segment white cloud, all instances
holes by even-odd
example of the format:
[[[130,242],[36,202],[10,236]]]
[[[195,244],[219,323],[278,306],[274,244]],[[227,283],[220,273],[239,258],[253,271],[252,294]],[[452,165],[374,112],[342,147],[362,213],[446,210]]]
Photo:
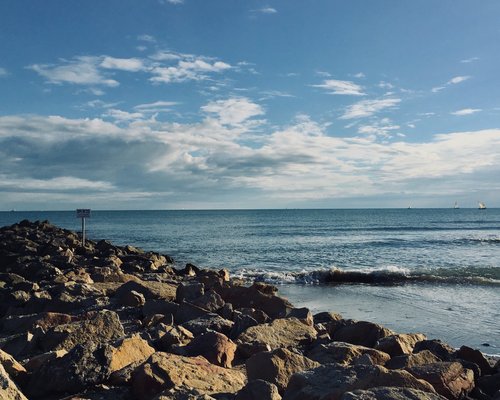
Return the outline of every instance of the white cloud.
[[[128,59],[109,57],[110,56],[105,56],[100,64],[101,67],[108,69],[114,69],[132,72],[142,71],[145,67],[143,61],[137,58],[128,58]]]
[[[178,102],[166,101],[157,101],[152,103],[142,104],[134,106],[134,109],[144,113],[151,113],[164,112],[171,111],[171,107],[172,107],[179,104]]]
[[[385,138],[386,139],[392,138],[393,136],[391,132],[400,129],[400,126],[393,124],[389,118],[384,118],[379,121],[375,122],[371,124],[362,125],[358,127],[358,133],[366,135],[372,135]]]
[[[161,5],[162,4],[166,4],[168,3],[170,4],[179,5],[184,3],[184,0],[160,0]]]
[[[0,68],[0,77],[4,77],[8,75],[8,73],[6,69],[1,67]]]
[[[479,60],[479,57],[470,57],[472,58],[463,59],[459,62],[464,63],[471,63]]]
[[[277,13],[277,10],[275,8],[268,6],[264,7],[254,11],[256,11],[265,14],[273,14]]]
[[[328,80],[324,80],[322,84],[312,85],[310,86],[321,88],[326,90],[329,94],[342,95],[349,95],[362,96],[366,94],[362,90],[361,86],[354,83],[355,82],[347,81],[330,79]]]
[[[367,117],[371,116],[381,111],[388,109],[392,109],[396,107],[402,100],[398,98],[383,98],[385,99],[371,100],[364,100],[354,104],[348,107],[345,112],[339,119],[351,119]]]
[[[68,176],[63,176],[47,179],[19,178],[10,177],[4,174],[0,174],[0,190],[15,190],[30,191],[34,190],[47,191],[68,191],[85,189],[86,190],[97,190],[101,191],[114,189],[114,187],[111,183],[104,181],[92,181],[85,179]]]
[[[462,116],[469,115],[482,111],[483,110],[479,109],[466,108],[464,109],[458,110],[450,113],[450,114],[458,116]]]
[[[111,118],[118,122],[138,120],[144,118],[143,114],[139,112],[132,113],[125,111],[117,109],[110,109],[102,116]]]
[[[216,114],[221,123],[221,124],[234,125],[238,125],[255,116],[261,115],[265,114],[263,108],[259,105],[251,101],[247,98],[241,97],[233,98],[211,102],[201,108],[202,111],[211,114]]]
[[[137,40],[151,43],[155,43],[156,41],[155,37],[151,35],[146,34],[142,34],[142,35],[137,36]]]
[[[447,82],[447,84],[457,84],[465,81],[471,78],[469,77],[471,76],[457,76],[455,77],[454,77]]]
[[[62,65],[35,64],[28,67],[49,81],[49,83],[56,84],[68,83],[82,85],[95,85],[111,87],[115,87],[119,85],[118,81],[105,77],[98,68],[100,61],[99,57],[85,56],[79,56],[70,61],[62,60]]]
[[[188,56],[178,61],[177,65],[171,66],[155,66],[151,71],[154,76],[150,78],[151,81],[157,83],[163,83],[182,82],[192,80],[202,80],[207,79],[209,73],[219,73],[232,68],[231,65],[221,61],[213,61],[200,57]]]
[[[356,78],[364,78],[367,76],[362,72],[360,72],[353,75]]]

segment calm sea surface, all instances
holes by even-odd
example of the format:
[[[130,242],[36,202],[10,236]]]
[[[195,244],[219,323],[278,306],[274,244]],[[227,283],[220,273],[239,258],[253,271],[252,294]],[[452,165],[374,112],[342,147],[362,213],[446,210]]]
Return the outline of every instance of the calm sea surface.
[[[500,354],[500,209],[370,209],[366,210],[238,210],[216,211],[93,211],[87,226],[88,237],[96,240],[105,238],[119,245],[129,244],[173,256],[180,267],[189,262],[202,267],[218,268],[225,267],[235,275],[279,284],[280,292],[298,306],[307,306],[313,311],[334,311],[342,313],[345,317],[379,322],[399,332],[424,332],[430,337],[442,338],[454,346],[465,344],[476,347],[487,353]],[[64,228],[79,230],[81,225],[74,212],[41,212],[0,212],[0,226],[8,225],[24,219],[49,221]]]

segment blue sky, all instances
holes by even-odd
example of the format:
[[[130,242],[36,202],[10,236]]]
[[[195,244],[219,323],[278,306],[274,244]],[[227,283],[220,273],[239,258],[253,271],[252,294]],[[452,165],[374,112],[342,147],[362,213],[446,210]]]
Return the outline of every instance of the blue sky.
[[[457,200],[462,207],[475,207],[478,200],[499,207],[500,183],[500,2],[491,0],[389,1],[285,0],[268,2],[248,0],[44,0],[4,0],[0,5],[0,209],[69,209],[77,207],[115,209],[355,207],[449,207]]]

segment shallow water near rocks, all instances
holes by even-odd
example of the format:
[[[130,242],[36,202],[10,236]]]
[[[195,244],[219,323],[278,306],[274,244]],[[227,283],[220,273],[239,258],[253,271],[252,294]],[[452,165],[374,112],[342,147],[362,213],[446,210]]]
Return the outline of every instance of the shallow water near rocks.
[[[378,322],[398,332],[422,332],[433,338],[441,338],[456,347],[466,344],[491,354],[500,354],[500,209],[479,210],[475,209],[368,209],[364,210],[241,210],[197,211],[94,211],[87,223],[87,236],[92,240],[107,239],[118,245],[132,245],[172,256],[180,267],[189,262],[208,268],[228,268],[233,276],[277,284],[282,295],[289,298],[296,306],[307,306],[313,311],[333,311],[341,313],[344,317]],[[0,212],[0,226],[9,225],[24,219],[49,221],[59,226],[78,231],[81,224],[74,211],[38,211],[34,212]]]

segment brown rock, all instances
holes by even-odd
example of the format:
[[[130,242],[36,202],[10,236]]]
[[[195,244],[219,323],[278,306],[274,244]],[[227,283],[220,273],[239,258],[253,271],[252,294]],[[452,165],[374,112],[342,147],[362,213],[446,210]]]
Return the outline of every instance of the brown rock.
[[[478,387],[485,393],[491,396],[495,396],[495,392],[496,394],[500,389],[500,373],[495,373],[497,374],[486,376],[480,377],[478,380]]]
[[[428,350],[438,357],[444,361],[450,361],[455,351],[452,347],[445,343],[440,340],[433,339],[431,340],[424,340],[416,343],[413,352],[417,353],[423,350]]]
[[[353,364],[365,354],[371,358],[372,364],[383,365],[391,358],[388,354],[381,351],[366,347],[343,342],[329,342],[331,343],[317,345],[308,352],[306,353],[307,357],[320,363],[320,364],[337,363],[345,365]]]
[[[304,324],[295,318],[287,318],[285,319],[277,319],[270,323],[250,327],[237,338],[238,348],[243,357],[249,357],[253,354],[249,349],[248,344],[260,346],[262,348],[269,346],[271,350],[279,348],[294,348],[309,344],[316,338],[316,332],[313,327]]]
[[[442,361],[440,359],[428,350],[424,350],[420,352],[413,354],[407,354],[399,356],[394,357],[384,365],[389,369],[403,369],[415,366],[429,364],[438,362]]]
[[[177,286],[176,293],[176,301],[179,303],[186,301],[193,302],[191,301],[200,297],[205,293],[204,289],[204,285],[199,282],[193,281],[191,282],[182,282]]]
[[[438,393],[449,399],[459,399],[468,394],[474,387],[474,378],[473,371],[463,368],[461,364],[457,362],[440,362],[436,363],[416,366],[408,368],[408,371],[417,378],[422,379],[430,383]]]
[[[143,280],[139,281],[130,281],[125,283],[120,287],[116,291],[115,295],[118,299],[125,293],[129,292],[133,290],[144,295],[145,299],[162,299],[171,301],[175,299],[176,295],[176,290],[177,286],[173,284],[161,282],[151,281],[146,281]]]
[[[153,400],[216,400],[215,398],[197,389],[192,388],[184,386],[179,386],[166,390],[162,392],[158,395],[153,398]]]
[[[105,353],[108,360],[108,372],[112,373],[125,367],[131,364],[144,361],[155,352],[155,349],[148,344],[149,343],[137,335],[133,335],[133,336],[119,340],[119,341],[112,345],[108,345],[105,350]]]
[[[222,333],[228,336],[234,324],[232,321],[226,320],[217,314],[212,313],[193,319],[186,322],[181,325],[195,335],[198,335],[210,331],[214,331]]]
[[[298,319],[307,325],[312,326],[314,325],[313,317],[312,314],[308,308],[304,307],[302,308],[294,308],[287,313],[286,317],[289,318],[294,317]]]
[[[225,304],[224,300],[221,297],[218,293],[211,289],[201,296],[191,301],[191,303],[206,310],[211,312],[215,312],[222,308]]]
[[[87,345],[89,343],[103,343],[108,341],[117,339],[124,336],[124,331],[118,316],[114,311],[102,310],[103,311],[90,312],[83,316],[82,320],[68,324],[59,325],[49,330],[45,336],[40,340],[42,345],[45,350],[53,350],[64,349],[68,350],[79,344]]]
[[[424,334],[395,334],[393,335],[387,336],[379,340],[376,344],[375,348],[389,354],[391,357],[398,356],[404,354],[411,354],[416,343],[427,339]]]
[[[394,334],[392,331],[380,325],[371,322],[363,321],[343,320],[342,324],[330,334],[333,340],[337,341],[341,341],[353,344],[369,347],[374,347],[379,340],[387,336]]]
[[[261,352],[254,355],[246,361],[246,370],[249,381],[253,380],[260,379],[273,383],[277,386],[280,393],[284,392],[290,378],[294,373],[318,367],[320,364],[302,355],[292,352],[289,350],[280,348],[270,352]]]
[[[28,400],[13,381],[2,365],[0,363],[0,398],[3,400]]]
[[[191,356],[204,356],[210,363],[226,368],[231,368],[237,345],[226,336],[218,332],[211,331],[202,334],[194,338],[188,345],[177,348],[176,354]]]
[[[158,334],[158,338],[155,340],[155,345],[159,350],[164,351],[169,351],[172,346],[182,346],[186,345],[192,341],[194,337],[192,333],[184,327],[175,325],[167,325],[161,324]]]
[[[366,390],[358,390],[350,392],[346,392],[341,398],[341,400],[445,400],[446,398],[436,393],[432,393],[410,388],[386,387],[379,387]]]
[[[366,365],[344,366],[337,364],[327,364],[311,370],[294,374],[291,378],[282,400],[313,400],[321,399],[336,400],[341,398],[344,393],[362,389],[368,389],[383,386],[392,386],[410,388],[421,390],[427,392],[435,393],[433,387],[428,383],[422,380],[417,379],[406,371],[390,371],[383,367],[377,365],[371,366]]]
[[[281,395],[279,394],[277,386],[265,380],[258,379],[256,380],[251,380],[238,392],[234,398],[234,400],[282,400]]]
[[[138,399],[149,399],[161,392],[175,387],[184,386],[199,390],[209,395],[215,393],[227,392],[234,393],[241,389],[245,383],[245,376],[241,371],[227,369],[211,364],[204,358],[200,356],[196,357],[187,357],[166,353],[156,352],[143,364],[134,371],[132,378],[132,382],[133,390]]]
[[[32,372],[36,370],[46,363],[57,358],[60,358],[69,353],[65,350],[56,350],[58,351],[53,351],[37,355],[29,359],[29,360],[25,365],[26,371]]]
[[[138,292],[134,290],[130,290],[132,291],[122,293],[118,300],[123,306],[134,307],[141,307],[146,303],[145,298],[143,294]]]
[[[0,351],[0,363],[11,378],[17,383],[24,383],[27,377],[27,372],[25,368],[16,360],[9,354],[1,350]]]
[[[479,367],[481,371],[481,375],[489,374],[493,374],[493,369],[490,365],[488,361],[480,351],[466,346],[462,346],[455,354],[455,357],[465,361],[474,363]]]

